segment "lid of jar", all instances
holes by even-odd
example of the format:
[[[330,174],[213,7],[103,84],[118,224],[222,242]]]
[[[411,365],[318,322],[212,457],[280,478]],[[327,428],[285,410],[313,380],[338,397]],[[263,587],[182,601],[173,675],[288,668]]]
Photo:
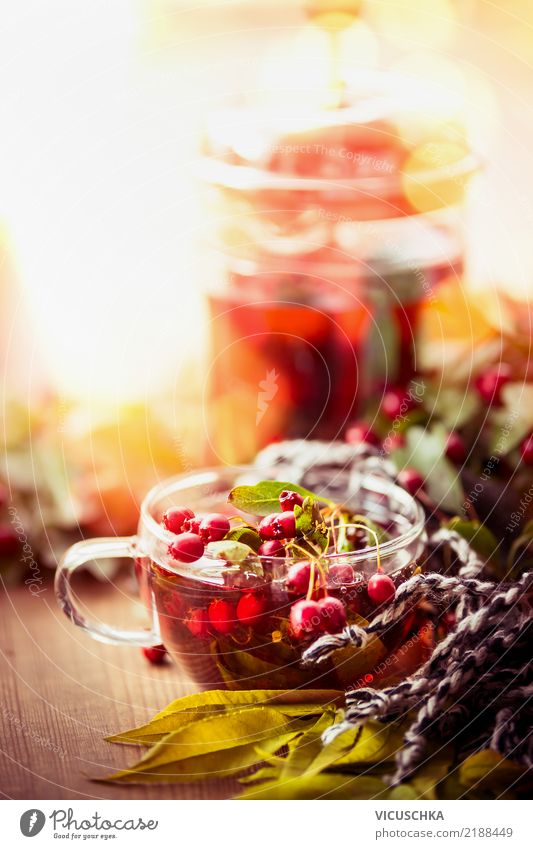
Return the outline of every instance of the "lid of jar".
[[[238,107],[223,110],[211,116],[204,138],[201,172],[204,179],[215,185],[248,195],[259,192],[280,192],[341,193],[353,204],[354,192],[373,201],[372,207],[378,211],[361,217],[380,217],[376,199],[385,201],[389,210],[385,217],[428,211],[462,201],[469,177],[479,168],[479,160],[468,145],[458,105],[448,93],[432,86],[424,86],[402,75],[383,72],[360,72],[338,108],[314,108],[304,104],[300,106]]]

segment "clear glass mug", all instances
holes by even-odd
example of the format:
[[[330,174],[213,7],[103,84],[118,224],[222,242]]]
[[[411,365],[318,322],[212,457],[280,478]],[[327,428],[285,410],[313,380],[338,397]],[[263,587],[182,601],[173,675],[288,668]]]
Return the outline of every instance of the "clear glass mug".
[[[288,590],[285,582],[289,566],[303,558],[277,558],[253,557],[250,563],[232,564],[207,554],[194,564],[178,563],[167,554],[173,536],[160,523],[163,512],[171,506],[186,505],[197,513],[221,512],[234,516],[237,511],[227,503],[228,491],[238,484],[253,484],[261,480],[279,479],[280,470],[244,466],[215,468],[186,474],[162,482],[149,492],[141,507],[138,534],[132,537],[92,539],[75,544],[65,553],[56,575],[56,599],[70,620],[98,640],[109,643],[148,647],[163,643],[185,677],[198,688],[271,689],[306,687],[344,688],[370,669],[361,668],[362,656],[359,650],[346,650],[318,670],[301,668],[300,657],[306,643],[295,639],[288,628],[288,615],[295,598]],[[370,518],[386,529],[390,537],[378,547],[382,568],[398,583],[410,576],[425,551],[424,515],[419,503],[404,490],[384,477],[335,469],[330,480],[317,494],[329,497]],[[71,575],[88,561],[106,557],[134,558],[141,597],[152,621],[146,630],[119,630],[105,623],[88,620],[76,605],[71,588]],[[328,578],[328,593],[344,600],[349,621],[358,621],[369,614],[371,605],[365,590],[368,579],[377,569],[377,548],[372,546],[353,553],[327,555],[327,569],[334,564],[350,567],[342,570],[342,584],[335,580],[335,569]],[[386,637],[386,649],[391,652],[400,635],[393,629]],[[258,602],[260,615],[250,618],[250,598]],[[305,473],[296,483],[307,484]],[[373,664],[382,659],[373,654]]]

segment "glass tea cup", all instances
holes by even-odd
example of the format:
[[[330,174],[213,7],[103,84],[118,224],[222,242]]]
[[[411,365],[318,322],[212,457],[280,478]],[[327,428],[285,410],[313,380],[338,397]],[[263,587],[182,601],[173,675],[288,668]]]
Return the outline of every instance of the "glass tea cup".
[[[201,559],[189,564],[175,561],[167,550],[175,537],[160,524],[163,513],[172,506],[188,506],[198,515],[219,511],[233,517],[239,512],[226,499],[233,486],[277,479],[280,470],[244,466],[207,469],[166,480],[153,488],[142,502],[137,536],[88,539],[69,548],[58,567],[56,582],[57,601],[71,621],[98,640],[109,643],[148,647],[163,643],[185,678],[199,689],[226,687],[233,689],[279,689],[303,687],[345,688],[382,659],[383,655],[351,649],[316,669],[301,666],[301,652],[313,639],[297,639],[289,626],[289,612],[298,598],[286,576],[293,565],[304,562],[304,556],[264,557],[253,554],[236,564],[206,551]],[[331,471],[331,480],[316,494],[340,502],[353,512],[367,517],[386,531],[386,542],[348,553],[328,554],[323,557],[327,594],[342,599],[350,623],[370,616],[372,605],[365,588],[378,566],[398,584],[410,576],[424,554],[426,541],[423,509],[406,491],[380,475],[352,473],[338,469]],[[140,593],[152,623],[146,629],[127,630],[87,618],[78,607],[71,588],[72,573],[93,559],[133,557]],[[392,651],[399,634],[392,628],[382,647],[388,652]],[[297,483],[306,485],[305,473]]]

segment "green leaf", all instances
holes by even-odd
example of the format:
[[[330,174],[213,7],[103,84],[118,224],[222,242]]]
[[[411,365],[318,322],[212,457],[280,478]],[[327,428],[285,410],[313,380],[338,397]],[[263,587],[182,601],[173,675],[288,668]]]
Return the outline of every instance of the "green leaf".
[[[401,784],[389,790],[385,797],[389,800],[415,800],[420,797],[413,787],[407,784]]]
[[[344,694],[340,691],[313,689],[282,690],[214,690],[183,697],[172,702],[162,711],[155,715],[150,722],[133,729],[105,738],[108,742],[131,744],[151,744],[158,741],[167,734],[192,723],[196,720],[221,712],[229,713],[249,707],[274,706],[287,716],[297,716],[323,710],[323,706],[342,703]]]
[[[514,577],[532,568],[533,560],[533,529],[533,520],[529,520],[523,527],[520,534],[510,548],[507,559],[507,567],[510,575]]]
[[[437,800],[440,796],[440,788],[447,776],[452,766],[453,760],[453,752],[451,747],[447,746],[434,755],[428,757],[424,763],[416,772],[413,776],[410,782],[419,799],[432,800]]]
[[[225,535],[225,540],[230,540],[244,544],[257,553],[262,541],[257,530],[249,526],[244,525],[232,529]]]
[[[242,542],[224,539],[219,541],[209,543],[206,549],[208,553],[214,557],[226,560],[233,563],[241,563],[249,556],[254,554],[253,550],[246,544]]]
[[[229,715],[219,713],[192,722],[176,731],[170,733],[157,743],[131,768],[117,772],[107,777],[108,781],[130,781],[140,776],[151,781],[157,781],[160,775],[170,775],[178,762],[248,745],[292,733],[297,733],[305,727],[305,721],[287,717],[277,709],[268,707],[253,707],[233,712]]]
[[[497,555],[499,544],[494,534],[487,527],[476,520],[470,521],[456,516],[443,526],[455,531],[466,540],[479,555],[486,561]]]
[[[353,543],[349,542],[346,536],[346,532],[347,526],[356,524],[365,526],[368,530],[366,537],[366,546],[376,546],[376,537],[379,544],[386,542],[391,538],[389,533],[366,516],[359,514],[354,514],[343,511],[339,518],[339,524],[337,530],[337,551],[346,553],[354,551],[354,547]]]
[[[486,749],[474,754],[461,764],[459,771],[459,780],[465,789],[468,798],[495,798],[503,794],[508,794],[512,797],[522,795],[523,785],[526,784],[532,787],[531,773],[523,766],[503,757],[493,750]]]
[[[355,684],[361,676],[371,671],[389,652],[385,645],[376,635],[372,635],[366,644],[359,648],[352,646],[336,650],[331,656],[330,660],[334,667],[337,678],[342,686],[347,687]]]
[[[265,516],[280,510],[279,495],[284,490],[293,490],[305,497],[310,496],[321,503],[334,506],[334,502],[321,496],[317,495],[298,485],[287,482],[271,481],[263,481],[251,486],[237,486],[230,491],[228,500],[234,507],[248,513],[258,516]]]
[[[453,386],[443,386],[439,381],[438,385],[428,386],[424,398],[424,407],[431,412],[431,416],[439,420],[445,426],[448,431],[460,429],[472,421],[481,409],[481,401],[477,393]]]
[[[122,732],[105,738],[108,742],[143,745],[151,745],[159,741],[166,735],[183,727],[190,725],[196,721],[218,712],[224,712],[224,706],[213,705],[201,707],[196,710],[186,710],[155,718],[145,725]]]
[[[431,429],[427,428],[414,427],[410,428],[406,435],[406,446],[397,449],[390,454],[398,468],[413,467],[423,476],[426,482],[426,491],[435,504],[443,509],[453,513],[461,513],[464,501],[464,495],[459,473],[445,456],[445,446],[447,435],[446,429],[439,425],[434,425]]]

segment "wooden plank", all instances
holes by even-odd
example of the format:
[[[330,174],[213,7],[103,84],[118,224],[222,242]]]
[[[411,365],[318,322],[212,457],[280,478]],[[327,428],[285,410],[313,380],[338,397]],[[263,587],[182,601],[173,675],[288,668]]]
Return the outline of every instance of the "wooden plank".
[[[149,665],[138,648],[110,646],[96,642],[70,623],[56,605],[52,586],[48,584],[41,595],[33,597],[26,587],[6,588],[1,593],[0,637],[1,675],[0,723],[2,727],[0,793],[6,798],[26,799],[107,799],[226,798],[234,794],[239,785],[231,781],[198,785],[114,786],[91,782],[87,776],[101,775],[131,763],[139,749],[105,743],[103,736],[143,723],[172,700],[191,691],[174,664],[157,667]],[[106,619],[134,617],[137,628],[141,612],[120,588],[85,581],[83,592],[93,613]]]

